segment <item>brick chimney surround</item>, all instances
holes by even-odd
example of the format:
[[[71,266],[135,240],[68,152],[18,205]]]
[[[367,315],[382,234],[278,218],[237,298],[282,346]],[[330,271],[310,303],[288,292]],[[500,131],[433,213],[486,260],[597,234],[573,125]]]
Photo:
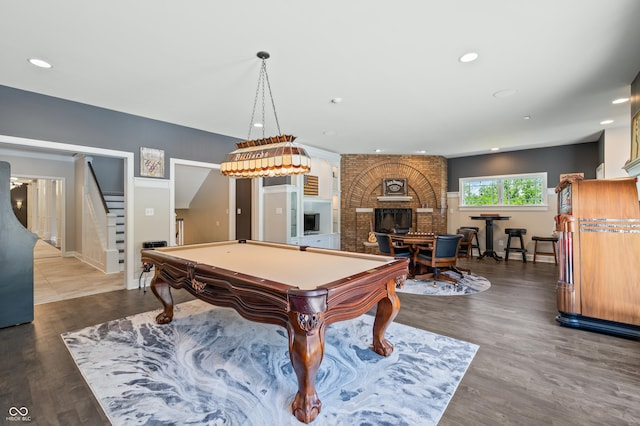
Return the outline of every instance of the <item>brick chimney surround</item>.
[[[346,154],[341,156],[341,250],[360,252],[377,252],[364,244],[375,223],[375,208],[398,209],[412,208],[411,232],[447,233],[447,160],[441,156],[415,155],[384,155]],[[407,180],[407,197],[383,197],[383,179],[398,178]]]

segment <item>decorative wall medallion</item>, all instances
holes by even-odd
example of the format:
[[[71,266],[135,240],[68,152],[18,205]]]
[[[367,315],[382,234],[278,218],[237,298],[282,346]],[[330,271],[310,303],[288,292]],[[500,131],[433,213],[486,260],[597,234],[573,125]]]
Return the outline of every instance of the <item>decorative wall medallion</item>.
[[[383,178],[383,196],[406,196],[408,192],[407,187],[407,178]]]

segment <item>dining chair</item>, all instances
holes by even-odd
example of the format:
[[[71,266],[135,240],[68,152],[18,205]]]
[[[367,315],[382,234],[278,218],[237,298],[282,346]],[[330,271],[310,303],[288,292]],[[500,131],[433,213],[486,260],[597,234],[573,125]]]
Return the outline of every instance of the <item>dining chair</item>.
[[[385,233],[374,232],[378,243],[380,254],[395,257],[402,257],[411,258],[412,252],[411,254],[410,246],[393,242],[390,235]]]
[[[431,272],[420,276],[419,278],[428,278],[433,277],[434,280],[433,285],[435,286],[438,279],[446,280],[458,284],[458,279],[445,274],[440,274],[444,270],[450,270],[458,274],[462,277],[462,272],[456,267],[460,242],[463,236],[459,234],[453,235],[437,235],[432,246],[427,247],[423,246],[418,246],[413,258],[414,264],[416,268],[420,265],[427,267]]]
[[[460,242],[460,245],[458,253],[458,258],[472,258],[472,251],[473,241],[476,235],[476,231],[472,229],[468,228],[459,228],[455,233],[463,236]]]
[[[470,259],[472,256],[472,252],[474,243],[473,241],[476,235],[476,231],[472,229],[468,228],[459,228],[456,233],[462,235],[462,239],[461,239],[457,257],[461,259],[462,258]],[[470,273],[470,268],[466,268],[458,267],[458,269],[465,272]]]
[[[470,229],[475,231],[475,235],[474,240],[475,240],[471,245],[471,255],[473,255],[473,250],[476,249],[478,253],[479,258],[482,254],[480,248],[478,237],[478,232],[479,234],[480,229],[479,227],[471,226],[463,226],[458,229]]]

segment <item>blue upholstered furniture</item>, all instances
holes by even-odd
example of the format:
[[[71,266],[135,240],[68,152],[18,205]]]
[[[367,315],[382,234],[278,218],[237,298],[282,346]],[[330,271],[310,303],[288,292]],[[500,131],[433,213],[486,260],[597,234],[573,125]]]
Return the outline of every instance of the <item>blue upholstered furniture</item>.
[[[435,286],[438,279],[450,281],[457,284],[458,279],[439,273],[443,270],[451,270],[462,276],[462,274],[456,267],[460,242],[463,236],[459,234],[453,235],[437,235],[432,246],[419,246],[415,252],[413,260],[416,268],[420,265],[425,266],[431,272],[423,277],[433,276]]]

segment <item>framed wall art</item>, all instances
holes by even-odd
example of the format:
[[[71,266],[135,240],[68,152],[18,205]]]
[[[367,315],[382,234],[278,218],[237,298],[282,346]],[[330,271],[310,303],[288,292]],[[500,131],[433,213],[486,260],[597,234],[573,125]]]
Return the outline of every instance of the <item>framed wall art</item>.
[[[140,147],[140,154],[141,161],[140,166],[140,176],[145,177],[151,177],[164,178],[164,152],[163,150],[144,147]]]
[[[408,192],[407,183],[407,178],[383,178],[383,196],[407,196]]]

